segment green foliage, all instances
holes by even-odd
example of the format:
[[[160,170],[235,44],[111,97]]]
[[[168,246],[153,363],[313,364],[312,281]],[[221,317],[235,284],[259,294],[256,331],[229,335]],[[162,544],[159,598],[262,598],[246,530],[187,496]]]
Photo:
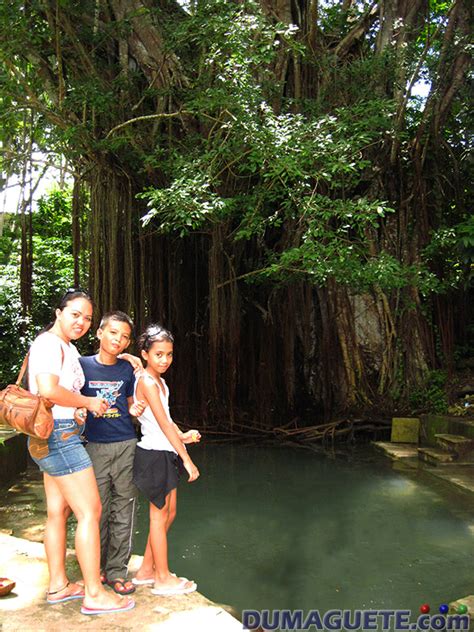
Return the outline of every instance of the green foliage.
[[[72,196],[72,190],[53,190],[39,201],[37,210],[33,214],[33,250],[34,254],[33,269],[33,302],[31,318],[34,327],[41,327],[52,319],[52,308],[64,292],[64,288],[71,287],[73,280],[74,262],[72,254],[72,222],[71,218]]]
[[[25,12],[21,0],[14,0],[0,8],[0,25],[10,25],[12,35],[0,50],[7,69],[0,77],[4,94],[5,128],[11,139],[26,125],[16,113],[16,102],[27,83],[39,102],[35,108],[37,143],[67,147],[71,159],[91,153],[110,153],[146,180],[151,171],[159,172],[159,186],[146,184],[140,197],[149,202],[143,225],[153,223],[153,230],[185,236],[226,221],[233,240],[258,240],[267,255],[258,264],[264,278],[279,281],[302,275],[324,284],[330,277],[364,291],[374,283],[387,290],[415,284],[425,296],[459,286],[466,272],[455,251],[462,226],[452,227],[453,222],[442,222],[419,261],[405,265],[398,253],[372,247],[395,205],[373,187],[381,163],[379,152],[396,136],[406,148],[421,118],[420,105],[412,98],[407,104],[407,128],[394,130],[396,106],[383,86],[393,84],[401,60],[389,45],[382,54],[373,55],[377,31],[369,29],[364,54],[354,56],[349,63],[336,63],[333,44],[343,39],[372,6],[369,2],[354,3],[344,12],[337,3],[324,3],[318,13],[321,47],[313,61],[319,73],[321,86],[316,99],[282,97],[286,76],[275,77],[275,68],[283,57],[309,63],[312,54],[297,26],[269,19],[256,0],[235,3],[222,0],[206,0],[187,4],[184,11],[171,1],[124,14],[123,19],[82,20],[82,15],[98,11],[91,0],[79,5],[66,0],[60,4],[62,19],[74,29],[60,33],[64,64],[71,53],[60,110],[66,115],[56,126],[58,105],[49,90],[41,89],[45,64],[57,54],[50,32],[51,25],[41,3],[33,2]],[[131,66],[125,74],[117,59],[110,64],[111,44],[135,34],[136,19],[158,25],[164,35],[163,54],[178,57],[186,67],[186,78],[167,88],[159,87]],[[105,131],[132,115],[156,111],[156,104],[178,101],[184,116],[194,115],[202,127],[198,131],[184,124],[185,133],[172,138],[159,127],[151,142],[140,126],[124,127],[109,137]],[[405,48],[402,55],[407,75],[416,68],[429,37],[433,39],[419,72],[430,82],[440,48],[434,29],[446,25],[447,7],[441,2],[431,6],[432,19]],[[275,230],[292,235],[274,248]],[[49,133],[45,121],[53,122],[54,134]],[[56,75],[59,59],[50,65]],[[466,245],[470,238],[464,232],[461,238]]]
[[[153,218],[159,231],[163,233],[176,232],[182,237],[192,231],[199,229],[208,222],[216,222],[224,216],[227,203],[212,191],[210,184],[199,170],[191,169],[186,164],[182,176],[174,179],[170,187],[165,189],[151,189],[137,196],[148,200],[149,212],[141,219],[145,227]]]
[[[448,412],[448,399],[446,391],[446,387],[447,375],[445,371],[432,370],[426,375],[423,383],[411,391],[409,398],[409,403],[413,410],[417,412],[429,412],[442,414]]]
[[[474,260],[474,215],[472,215],[455,227],[456,237],[456,244],[462,258],[463,263],[464,263],[470,267],[470,274],[472,279]]]
[[[23,313],[20,296],[20,232],[18,224],[13,216],[8,216],[6,230],[2,239],[7,246],[0,261],[0,328],[2,332],[0,351],[0,384],[5,385],[16,378],[25,351],[39,330],[52,320],[54,307],[68,286],[72,286],[74,265],[72,254],[71,221],[71,191],[63,191],[55,190],[41,199],[32,219],[34,228],[33,245],[34,253],[32,295],[33,302],[30,313]]]
[[[198,73],[185,97],[184,110],[195,113],[209,131],[206,135],[189,134],[182,140],[178,151],[159,146],[147,160],[148,166],[161,166],[168,184],[147,189],[139,196],[148,201],[149,210],[142,220],[144,226],[152,222],[154,231],[184,236],[196,231],[205,231],[221,221],[229,223],[232,240],[255,240],[267,245],[265,258],[259,261],[258,271],[245,276],[250,280],[289,281],[300,276],[322,285],[332,278],[356,291],[365,291],[375,284],[387,291],[415,285],[425,297],[434,292],[446,292],[459,285],[465,274],[457,249],[458,228],[440,228],[417,262],[406,264],[393,252],[374,248],[377,232],[383,229],[388,214],[395,212],[389,201],[378,198],[368,189],[376,174],[377,153],[393,136],[394,103],[387,97],[376,96],[376,88],[394,72],[395,55],[389,48],[382,56],[362,58],[333,70],[335,82],[328,82],[319,99],[300,102],[296,113],[294,100],[288,99],[282,111],[276,111],[270,103],[280,88],[271,75],[272,63],[283,47],[302,57],[306,54],[295,27],[268,23],[256,2],[228,3],[219,0],[192,5],[190,18],[182,21],[174,32],[184,49],[192,45]],[[336,6],[322,8],[321,23],[332,31],[345,30],[369,8],[361,3],[352,9],[353,15],[343,15]],[[293,236],[274,247],[275,230]],[[407,60],[416,58],[418,43],[407,51]],[[409,140],[409,131],[396,132],[403,144]],[[413,121],[420,113],[410,103]],[[329,57],[319,63],[331,65]],[[445,271],[436,268],[441,261]],[[450,249],[451,257],[446,257],[446,248]],[[332,106],[330,115],[324,110]]]
[[[21,332],[25,330],[29,323],[29,319],[22,315],[22,309],[20,297],[19,266],[14,264],[6,264],[2,263],[0,267],[1,272],[0,283],[0,327],[2,334],[0,345],[0,388],[15,380],[21,365],[21,357],[27,346],[28,340]]]
[[[463,399],[455,403],[448,408],[448,414],[456,416],[465,416],[473,414],[474,410],[474,396],[470,395],[466,395]]]
[[[269,239],[273,230],[298,221],[298,240],[284,251],[268,252],[268,259],[263,263],[261,277],[284,280],[300,274],[308,275],[315,283],[324,283],[330,277],[363,289],[375,282],[385,287],[401,286],[413,281],[414,275],[386,253],[376,256],[369,256],[367,231],[376,229],[386,214],[392,211],[386,201],[373,200],[363,195],[348,196],[348,192],[362,185],[371,172],[372,164],[365,152],[391,125],[391,103],[378,99],[337,110],[334,115],[277,113],[267,104],[256,85],[252,93],[253,106],[239,111],[241,81],[235,93],[229,87],[227,97],[232,99],[235,115],[223,110],[210,135],[202,142],[193,137],[187,150],[183,147],[179,158],[170,153],[164,161],[170,173],[171,186],[146,190],[141,196],[148,200],[149,211],[142,219],[144,226],[154,219],[154,229],[164,233],[175,232],[182,236],[197,230],[204,230],[224,219],[233,223],[233,239]],[[229,196],[225,183],[230,177],[252,186],[244,193],[235,186]],[[200,142],[202,151],[196,160],[196,142]],[[216,108],[214,93],[207,106]],[[245,80],[255,82],[251,72]],[[239,77],[244,71],[239,67]]]
[[[276,113],[269,103],[278,89],[271,72],[271,63],[284,46],[301,55],[304,50],[295,37],[296,27],[268,23],[264,18],[257,2],[238,4],[207,1],[205,8],[180,25],[181,42],[190,41],[203,54],[199,59],[200,71],[184,105],[185,111],[194,111],[211,130],[205,137],[189,134],[177,153],[157,147],[154,161],[167,173],[169,184],[158,188],[149,188],[140,196],[148,201],[149,211],[142,219],[144,226],[153,220],[153,229],[163,233],[175,232],[180,236],[207,229],[225,219],[231,226],[234,240],[271,240],[275,229],[283,229],[298,221],[298,238],[286,251],[268,252],[267,261],[262,261],[263,277],[281,280],[300,274],[308,275],[316,282],[323,283],[330,277],[367,286],[362,282],[365,266],[382,285],[385,278],[394,284],[393,260],[384,253],[379,257],[368,257],[366,231],[377,227],[390,208],[386,202],[350,192],[357,188],[363,189],[372,172],[369,148],[378,144],[390,128],[393,106],[389,100],[368,95],[350,106],[341,107],[328,115],[308,103],[304,114],[287,111]],[[397,278],[406,277],[410,275],[404,270]]]
[[[0,266],[4,266],[8,265],[14,256],[14,250],[16,254],[16,242],[19,232],[19,228],[15,220],[15,216],[6,214],[3,218],[2,234],[0,236]]]
[[[427,267],[431,281],[424,291],[426,295],[432,291],[440,293],[446,293],[453,289],[459,288],[470,283],[473,277],[474,251],[474,218],[471,216],[463,221],[451,227],[444,227],[432,232],[430,243],[425,247],[422,253],[423,259]]]

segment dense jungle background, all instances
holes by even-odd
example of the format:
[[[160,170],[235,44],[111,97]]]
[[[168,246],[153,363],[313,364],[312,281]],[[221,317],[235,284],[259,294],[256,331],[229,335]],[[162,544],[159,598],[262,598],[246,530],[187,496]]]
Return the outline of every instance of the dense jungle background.
[[[473,327],[468,303],[474,253],[474,226],[469,185],[472,178],[472,90],[471,57],[472,3],[468,1],[412,0],[189,0],[10,0],[0,5],[0,156],[2,187],[18,176],[23,184],[19,207],[0,212],[1,322],[0,382],[12,381],[29,340],[50,318],[56,299],[72,284],[90,288],[98,315],[110,308],[130,312],[139,332],[149,321],[162,321],[176,336],[176,361],[170,376],[177,415],[230,430],[248,426],[269,428],[291,422],[314,424],[346,415],[384,415],[394,411],[447,410],[455,368],[467,360]],[[34,192],[45,168],[60,161],[63,184],[34,205]],[[89,353],[94,349],[92,336],[80,348]]]

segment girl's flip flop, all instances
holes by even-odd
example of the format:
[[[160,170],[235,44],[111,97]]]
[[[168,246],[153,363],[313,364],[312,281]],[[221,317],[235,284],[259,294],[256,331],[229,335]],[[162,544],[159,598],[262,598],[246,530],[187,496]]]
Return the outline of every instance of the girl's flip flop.
[[[134,585],[138,586],[143,585],[150,585],[154,584],[154,578],[144,579],[141,580],[135,577],[131,580]],[[180,577],[180,579],[186,581],[190,581],[186,578]],[[175,577],[176,577],[176,573],[170,573]]]
[[[140,580],[135,577],[131,580],[135,586],[146,585],[154,584],[154,578],[148,579],[144,579]]]
[[[197,585],[194,581],[188,580],[185,578],[181,578],[182,580],[179,584],[173,587],[152,589],[151,592],[153,595],[164,596],[171,596],[188,594],[193,592],[197,590]],[[191,586],[186,586],[189,582]]]

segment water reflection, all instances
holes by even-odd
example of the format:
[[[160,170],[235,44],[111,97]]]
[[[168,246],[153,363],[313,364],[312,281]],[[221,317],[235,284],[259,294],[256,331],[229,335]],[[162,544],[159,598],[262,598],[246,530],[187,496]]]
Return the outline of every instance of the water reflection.
[[[329,458],[325,455],[302,450],[211,445],[195,447],[193,457],[201,472],[199,481],[190,485],[181,484],[178,495],[178,516],[170,534],[170,561],[175,571],[198,580],[199,590],[215,601],[231,604],[238,609],[258,609],[401,608],[417,610],[422,603],[439,604],[471,593],[474,580],[472,566],[474,514],[471,507],[416,474],[411,478],[393,470],[387,460],[368,457]],[[138,553],[143,552],[147,513],[144,505],[139,512],[139,537],[136,548]]]

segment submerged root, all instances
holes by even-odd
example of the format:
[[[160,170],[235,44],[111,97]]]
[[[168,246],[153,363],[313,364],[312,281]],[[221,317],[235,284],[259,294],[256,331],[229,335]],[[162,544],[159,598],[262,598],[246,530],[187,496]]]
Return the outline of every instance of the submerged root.
[[[224,431],[217,428],[205,427],[206,441],[213,438],[217,441],[249,440],[265,438],[270,441],[307,445],[318,443],[325,445],[329,443],[332,444],[340,440],[348,442],[354,441],[357,434],[368,433],[376,434],[381,431],[387,431],[391,425],[390,420],[348,419],[340,419],[325,423],[311,426],[299,427],[293,421],[290,428],[289,424],[273,428],[265,428],[236,423],[232,432]]]

